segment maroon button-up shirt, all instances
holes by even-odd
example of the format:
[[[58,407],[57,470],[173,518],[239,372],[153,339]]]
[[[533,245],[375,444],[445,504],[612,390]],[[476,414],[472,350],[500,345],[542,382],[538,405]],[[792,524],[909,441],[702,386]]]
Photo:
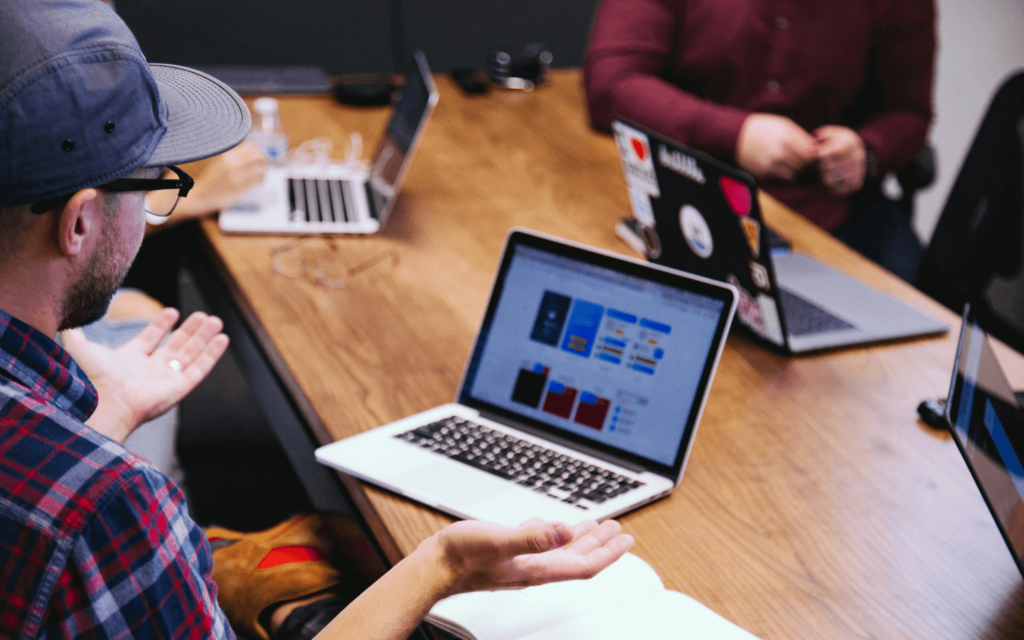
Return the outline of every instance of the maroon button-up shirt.
[[[826,123],[852,127],[878,156],[880,173],[912,162],[922,150],[931,119],[935,37],[934,0],[604,0],[596,18],[585,66],[585,87],[593,125],[606,130],[614,116],[622,116],[658,131],[682,143],[734,162],[741,124],[753,111],[787,116],[810,132]],[[848,202],[822,186],[816,170],[809,170],[794,183],[764,182],[761,187],[824,228],[832,230],[847,217]]]

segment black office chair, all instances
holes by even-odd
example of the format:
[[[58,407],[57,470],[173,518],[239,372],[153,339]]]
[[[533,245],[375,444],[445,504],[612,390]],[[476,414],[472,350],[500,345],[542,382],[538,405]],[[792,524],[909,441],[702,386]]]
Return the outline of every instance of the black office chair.
[[[917,191],[926,188],[934,182],[936,171],[935,149],[927,145],[916,160],[894,172],[901,191],[900,197],[896,202],[908,217],[912,217],[914,213],[914,201]]]
[[[1024,71],[1020,71],[1003,84],[992,101],[951,191],[932,239],[924,254],[915,279],[917,287],[957,313],[962,311],[964,303],[971,302],[980,323],[989,332],[1020,351],[1024,351],[1024,253],[1024,93]]]

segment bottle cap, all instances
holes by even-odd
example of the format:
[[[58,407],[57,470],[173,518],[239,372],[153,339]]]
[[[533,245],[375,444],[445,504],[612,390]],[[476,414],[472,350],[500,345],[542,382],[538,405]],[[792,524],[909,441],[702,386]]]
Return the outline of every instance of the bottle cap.
[[[260,97],[254,101],[253,106],[255,111],[261,115],[272,115],[276,113],[278,109],[278,103],[276,99],[271,97]]]

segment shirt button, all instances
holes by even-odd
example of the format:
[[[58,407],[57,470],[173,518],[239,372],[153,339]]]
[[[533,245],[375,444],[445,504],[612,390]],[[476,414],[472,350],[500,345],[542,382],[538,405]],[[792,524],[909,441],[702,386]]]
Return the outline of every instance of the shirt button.
[[[784,30],[789,28],[789,22],[787,18],[782,16],[776,17],[776,24],[778,28]]]
[[[775,80],[768,81],[767,87],[770,93],[774,94],[778,94],[781,90],[781,86],[779,82]]]

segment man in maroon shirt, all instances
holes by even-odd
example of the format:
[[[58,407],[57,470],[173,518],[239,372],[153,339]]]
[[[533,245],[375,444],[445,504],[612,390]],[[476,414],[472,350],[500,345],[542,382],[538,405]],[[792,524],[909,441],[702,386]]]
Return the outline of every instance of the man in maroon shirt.
[[[830,232],[848,226],[852,198],[885,174],[912,161],[921,153],[932,114],[932,89],[935,45],[934,0],[851,0],[845,3],[816,0],[604,0],[596,17],[585,68],[585,87],[593,126],[608,130],[613,117],[621,116],[658,131],[682,143],[734,162],[755,176],[763,189]],[[905,233],[912,233],[906,220],[881,222],[903,225]],[[880,237],[896,232],[878,228]]]

